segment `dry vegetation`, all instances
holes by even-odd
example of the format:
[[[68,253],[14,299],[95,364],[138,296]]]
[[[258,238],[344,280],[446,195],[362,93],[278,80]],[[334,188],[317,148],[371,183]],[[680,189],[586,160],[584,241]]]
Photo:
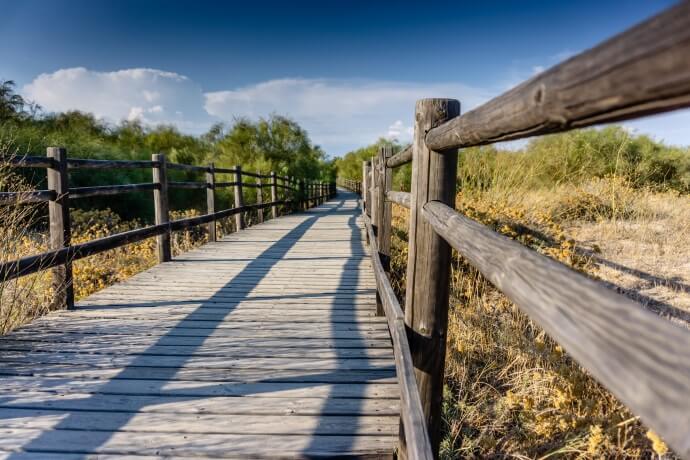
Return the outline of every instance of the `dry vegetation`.
[[[75,299],[79,300],[103,288],[127,278],[156,264],[157,260],[155,238],[145,240],[79,260],[74,262],[73,268]],[[0,262],[6,262],[47,251],[48,247],[46,204],[31,205],[3,206],[0,216]],[[49,311],[53,294],[50,269],[0,284],[0,335],[5,333]],[[72,240],[75,244],[142,227],[143,223],[137,220],[125,221],[109,209],[88,211],[71,209]],[[200,227],[173,234],[172,243],[173,253],[178,254],[201,244],[206,240],[205,232]],[[0,170],[0,186],[2,190],[18,191],[31,190],[24,178],[6,167]],[[173,219],[199,215],[195,210],[185,211],[174,211],[170,214]]]
[[[668,455],[666,445],[570,358],[565,350],[553,341],[458,255],[454,253],[444,408],[447,429],[441,452],[445,458],[540,458],[557,457],[580,458],[647,458]],[[690,229],[690,199],[678,192],[635,187],[620,177],[612,177],[546,188],[498,187],[458,194],[456,205],[465,214],[545,255],[556,259],[588,275],[605,281],[663,315],[679,321],[687,320],[690,309],[690,245],[687,240]],[[404,296],[404,280],[407,255],[406,235],[408,211],[397,207],[394,211],[394,244],[393,265],[397,291]]]

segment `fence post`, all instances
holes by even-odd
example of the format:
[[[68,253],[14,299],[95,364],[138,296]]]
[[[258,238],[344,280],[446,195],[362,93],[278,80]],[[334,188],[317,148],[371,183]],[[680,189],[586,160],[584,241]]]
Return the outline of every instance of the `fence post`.
[[[53,166],[47,169],[47,181],[48,189],[55,192],[55,199],[49,201],[49,217],[50,249],[55,250],[71,246],[71,228],[69,210],[69,190],[67,160],[67,152],[65,148],[49,147],[47,151],[47,157],[52,158],[54,162]],[[52,268],[52,284],[54,295],[52,309],[74,309],[74,296],[72,263],[69,259],[62,265]]]
[[[256,172],[259,177],[256,178],[257,192],[256,205],[263,205],[263,186],[260,172]],[[257,223],[264,223],[264,215],[263,206],[259,206],[257,209]]]
[[[428,201],[440,201],[454,208],[457,164],[457,150],[447,151],[442,153],[429,150],[425,142],[426,133],[432,128],[460,114],[460,102],[452,99],[423,99],[416,102],[413,145],[411,197],[405,319],[410,331],[410,344],[412,357],[424,412],[426,417],[434,456],[438,457],[440,439],[441,413],[448,313],[451,248],[433,229],[422,216],[422,208]]]
[[[392,180],[392,170],[386,166],[386,160],[392,156],[392,151],[391,146],[382,146],[379,151],[377,159],[377,172],[376,174],[378,183],[376,184],[377,194],[376,202],[377,206],[376,214],[377,222],[377,244],[382,265],[387,275],[390,275],[390,259],[392,215],[392,206],[391,202],[386,200],[386,192],[391,190]],[[377,291],[377,315],[382,316],[385,314],[382,302]]]
[[[167,175],[167,168],[165,154],[152,154],[152,161],[158,163],[152,169],[153,181],[156,185],[153,195],[154,199],[155,225],[157,225],[169,222],[168,184]],[[157,236],[157,244],[158,260],[160,264],[171,260],[171,236],[169,226],[164,233]]]
[[[271,201],[276,203],[277,199],[277,179],[276,174],[273,170],[270,174],[271,176]],[[276,219],[278,216],[277,204],[273,204],[271,207],[272,219]]]
[[[364,205],[364,209],[367,214],[369,214],[370,201],[369,194],[368,183],[369,167],[370,169],[369,161],[362,161],[362,188],[363,192],[362,194],[362,198]]]
[[[234,166],[235,171],[235,175],[234,198],[235,208],[240,208],[244,206],[243,198],[241,166],[239,165]],[[237,232],[238,231],[245,228],[244,221],[244,217],[243,212],[239,212],[235,215],[236,221]]]
[[[378,167],[376,156],[371,159],[370,175],[370,179],[369,183],[370,191],[369,196],[371,204],[369,209],[374,235],[377,235],[378,227],[378,215],[377,217],[378,205],[377,200],[378,196],[376,188],[377,184]]]
[[[214,163],[209,163],[206,175],[207,201],[207,214],[215,213],[215,174]],[[215,218],[208,223],[208,238],[209,242],[214,242],[217,240],[216,231],[216,222]]]

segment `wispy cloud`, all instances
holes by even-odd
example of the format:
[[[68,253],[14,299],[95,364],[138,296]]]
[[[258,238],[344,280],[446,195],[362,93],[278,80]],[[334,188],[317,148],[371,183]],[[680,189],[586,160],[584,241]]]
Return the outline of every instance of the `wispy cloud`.
[[[411,140],[414,104],[417,99],[433,97],[452,97],[460,100],[464,113],[502,92],[502,88],[481,88],[459,83],[430,83],[345,79],[277,79],[222,91],[204,92],[199,84],[180,74],[154,69],[137,68],[108,72],[99,72],[80,67],[60,70],[49,74],[41,74],[23,88],[22,94],[50,111],[83,110],[113,122],[136,119],[148,124],[167,123],[177,125],[182,131],[199,134],[218,121],[228,122],[238,117],[258,118],[274,114],[287,115],[299,122],[309,133],[313,141],[332,155],[338,155],[373,142],[381,137],[392,138],[405,142]],[[650,132],[659,139],[678,144],[690,143],[686,128],[690,114],[684,113],[634,122],[635,127],[641,132]],[[542,71],[543,67],[536,66],[532,72]]]
[[[380,137],[395,137],[402,141],[409,141],[415,100],[427,97],[454,97],[460,100],[465,111],[489,99],[494,94],[488,90],[455,83],[409,83],[393,81],[309,79],[279,79],[232,90],[207,93],[205,106],[208,113],[226,119],[236,115],[254,117],[272,113],[289,114],[307,129],[315,141],[334,153],[343,153],[343,150],[373,142]]]
[[[186,77],[173,72],[167,72],[155,69],[139,68],[107,72],[92,71],[82,67],[57,70],[55,73],[41,74],[23,88],[22,93],[29,99],[38,103],[47,110],[56,112],[76,109],[93,113],[98,117],[114,122],[137,119],[148,124],[169,123],[174,124],[186,131],[201,131],[211,123],[211,119],[203,109],[204,97],[201,87]]]

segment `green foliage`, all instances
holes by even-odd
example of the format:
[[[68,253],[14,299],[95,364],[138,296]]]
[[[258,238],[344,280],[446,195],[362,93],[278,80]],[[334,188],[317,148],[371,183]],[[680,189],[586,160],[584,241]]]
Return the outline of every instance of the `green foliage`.
[[[620,177],[636,187],[648,186],[673,189],[686,193],[690,191],[690,149],[667,146],[644,135],[632,135],[621,127],[613,126],[600,129],[586,129],[535,138],[519,151],[502,150],[494,146],[475,147],[464,149],[460,152],[458,170],[458,187],[465,191],[497,189],[510,193],[517,191],[552,187],[562,184],[580,184],[590,179],[611,176]],[[336,160],[339,177],[361,180],[362,161],[375,155],[384,140],[379,140],[376,144],[351,152]],[[394,188],[398,190],[409,190],[410,168],[406,166],[395,170]]]
[[[614,126],[601,129],[588,129],[537,138],[529,142],[525,148],[516,152],[499,150],[491,146],[465,149],[460,156],[458,172],[459,186],[465,190],[496,188],[513,189],[529,189],[550,187],[562,184],[579,184],[590,179],[611,176],[621,177],[637,187],[650,186],[674,189],[685,192],[690,191],[690,151],[686,148],[670,147],[654,141],[648,137],[632,135],[621,127]]]
[[[228,126],[217,124],[200,137],[182,134],[173,126],[146,127],[137,121],[125,121],[113,127],[89,114],[76,111],[56,114],[41,115],[26,110],[31,107],[18,95],[14,93],[14,83],[0,81],[0,142],[2,155],[43,155],[48,146],[61,146],[67,148],[69,157],[78,158],[132,160],[149,160],[153,153],[164,153],[170,162],[201,165],[213,163],[218,167],[232,167],[240,164],[245,171],[266,173],[273,171],[280,175],[313,180],[335,181],[335,169],[321,148],[312,144],[306,132],[292,119],[275,115],[256,121],[241,119]],[[74,205],[86,209],[94,207],[109,207],[126,219],[139,218],[151,221],[152,213],[151,197],[144,193],[119,194],[116,198],[95,198],[75,200]],[[70,184],[75,187],[81,186],[151,182],[151,170],[77,170],[70,173]],[[195,190],[171,190],[171,206],[175,209],[205,209],[205,194]],[[202,173],[170,171],[171,181],[203,181]],[[44,188],[45,173],[41,170],[24,170],[23,175],[38,188]],[[218,206],[229,206],[231,201],[228,190],[222,190]],[[219,177],[217,181],[231,181],[232,177]]]
[[[362,165],[363,161],[369,160],[378,154],[380,147],[392,144],[394,153],[401,151],[403,147],[396,141],[391,141],[381,138],[373,144],[348,153],[341,158],[337,158],[333,161],[339,177],[360,181],[362,180]],[[393,180],[393,189],[400,190],[410,190],[410,178],[411,170],[409,164],[398,168],[394,171]]]

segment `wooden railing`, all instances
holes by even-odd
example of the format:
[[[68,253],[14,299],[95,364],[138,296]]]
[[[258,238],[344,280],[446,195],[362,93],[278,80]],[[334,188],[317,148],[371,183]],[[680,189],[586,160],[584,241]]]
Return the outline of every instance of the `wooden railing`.
[[[271,218],[279,217],[279,206],[288,212],[317,205],[336,193],[335,184],[280,176],[273,172],[266,174],[247,172],[237,165],[233,169],[181,164],[168,162],[163,154],[154,154],[151,161],[120,161],[68,158],[65,148],[48,148],[46,157],[31,156],[0,158],[0,162],[14,168],[47,168],[47,190],[0,193],[0,205],[48,202],[50,251],[0,264],[0,283],[46,269],[53,268],[54,308],[73,308],[72,262],[91,255],[156,236],[159,264],[171,260],[171,232],[206,224],[209,241],[216,241],[216,221],[235,215],[237,230],[245,228],[244,213],[257,210],[257,223],[264,222],[264,209],[271,208]],[[71,233],[69,203],[71,199],[127,193],[137,191],[153,191],[155,225],[116,234],[79,244],[71,244]],[[151,183],[81,187],[69,187],[69,171],[76,169],[131,169],[151,167],[153,179]],[[206,189],[207,213],[200,216],[170,221],[168,191],[172,189]],[[205,173],[205,182],[177,182],[168,180],[169,169]],[[215,190],[226,187],[234,189],[234,207],[216,212]],[[255,204],[244,205],[245,188],[257,189]],[[216,174],[226,174],[234,177],[232,182],[216,182]],[[263,202],[263,188],[270,188],[271,201]],[[253,182],[244,182],[243,177],[251,177]]]
[[[462,116],[457,99],[427,99],[416,102],[413,144],[394,156],[389,148],[382,148],[376,157],[363,163],[362,181],[340,178],[339,184],[362,194],[365,211],[363,215],[371,245],[380,305],[390,325],[402,395],[402,455],[412,458],[431,458],[438,455],[448,314],[451,249],[456,250],[564,348],[580,364],[670,444],[678,455],[690,459],[690,332],[650,312],[640,304],[563,265],[497,233],[455,211],[457,157],[459,148],[552,133],[690,106],[690,2],[685,2],[599,45],[552,68]],[[410,209],[408,259],[404,316],[392,291],[387,271],[390,254],[391,202]],[[391,169],[412,162],[411,193],[391,191]],[[413,366],[416,379],[409,378]]]

